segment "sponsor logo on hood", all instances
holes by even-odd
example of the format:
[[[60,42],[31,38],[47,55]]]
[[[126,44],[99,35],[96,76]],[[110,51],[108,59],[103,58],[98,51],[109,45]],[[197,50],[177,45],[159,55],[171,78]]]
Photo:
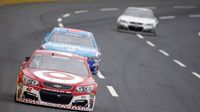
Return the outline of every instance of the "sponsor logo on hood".
[[[81,82],[85,80],[82,78],[82,77],[68,73],[58,72],[45,70],[41,70],[39,71],[33,71],[33,74],[37,77],[46,81],[58,83],[69,84],[76,84]],[[52,85],[55,86],[57,89],[58,87],[59,89],[60,85]]]

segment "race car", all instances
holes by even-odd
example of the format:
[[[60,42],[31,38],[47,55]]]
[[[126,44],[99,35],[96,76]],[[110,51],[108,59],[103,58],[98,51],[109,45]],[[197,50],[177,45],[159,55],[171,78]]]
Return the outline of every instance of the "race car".
[[[96,75],[98,72],[100,63],[100,59],[101,55],[100,50],[97,45],[94,37],[92,33],[86,31],[74,29],[69,28],[65,28],[55,27],[52,31],[52,32],[47,34],[45,37],[43,43],[42,41],[41,49],[57,51],[63,52],[67,52],[75,54],[82,56],[87,57],[89,66],[92,73]]]
[[[48,106],[59,108],[75,110],[86,111],[93,111],[95,103],[97,87],[97,84],[93,78],[93,76],[89,69],[87,63],[86,58],[73,54],[54,51],[42,50],[36,50],[31,57],[26,57],[24,62],[22,64],[18,73],[16,94],[15,97],[16,101],[26,103]]]
[[[117,22],[117,29],[120,31],[124,31],[122,30],[128,31],[143,32],[150,33],[154,35],[156,35],[155,29],[156,29],[158,22],[158,20],[154,15],[153,11],[151,9],[135,7],[128,7],[121,16],[118,17]]]

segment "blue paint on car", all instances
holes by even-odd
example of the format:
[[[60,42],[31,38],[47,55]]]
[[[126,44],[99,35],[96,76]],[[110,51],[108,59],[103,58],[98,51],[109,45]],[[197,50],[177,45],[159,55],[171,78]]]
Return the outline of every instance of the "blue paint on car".
[[[89,66],[91,71],[93,74],[97,74],[99,69],[100,58],[101,54],[97,45],[94,37],[92,33],[90,32],[68,28],[63,28],[55,27],[52,31],[45,36],[42,46],[41,44],[42,48],[43,49],[56,51],[63,52],[67,52],[75,54],[82,56],[87,57]],[[82,43],[81,40],[78,44],[78,39],[81,39],[84,41]],[[57,39],[60,41],[55,41]],[[51,39],[54,38],[54,40]],[[70,39],[65,39],[68,38]],[[76,40],[77,38],[77,41],[74,40]],[[85,44],[84,42],[85,40]]]

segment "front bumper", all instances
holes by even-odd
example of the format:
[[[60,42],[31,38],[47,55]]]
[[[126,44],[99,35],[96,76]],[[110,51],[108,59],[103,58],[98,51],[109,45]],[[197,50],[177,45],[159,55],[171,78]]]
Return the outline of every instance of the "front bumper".
[[[143,24],[137,25],[139,24],[135,25],[137,24],[125,23],[117,23],[118,29],[123,30],[133,31],[142,32],[154,33],[155,29],[153,26],[146,26]]]
[[[40,88],[42,89],[31,87],[26,85],[18,84],[17,86],[16,97],[16,101],[33,104],[47,106],[59,108],[75,110],[88,111],[93,111],[96,97],[96,93],[81,94],[79,95],[68,92],[69,93],[65,93],[57,91],[52,91],[45,88]]]

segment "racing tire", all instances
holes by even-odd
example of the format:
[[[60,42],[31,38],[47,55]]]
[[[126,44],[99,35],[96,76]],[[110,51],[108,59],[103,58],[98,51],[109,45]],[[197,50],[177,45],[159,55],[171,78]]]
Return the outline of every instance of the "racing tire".
[[[117,31],[120,31],[121,30],[121,26],[119,25],[117,25]]]
[[[16,92],[14,96],[14,101],[17,102],[16,97]]]
[[[154,32],[153,31],[152,36],[156,36],[156,32]]]
[[[156,36],[157,35],[155,29],[153,29],[152,32],[152,36]]]

